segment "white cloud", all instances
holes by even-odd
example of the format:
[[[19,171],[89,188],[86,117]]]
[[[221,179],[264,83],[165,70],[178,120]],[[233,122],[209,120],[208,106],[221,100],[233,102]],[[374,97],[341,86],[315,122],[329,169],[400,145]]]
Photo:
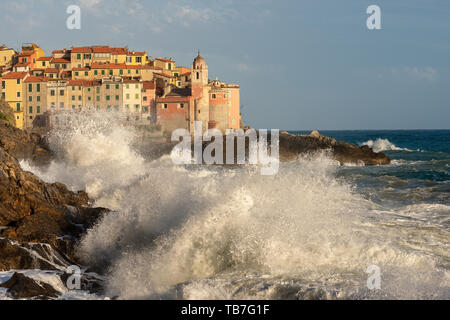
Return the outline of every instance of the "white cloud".
[[[416,67],[411,67],[393,68],[391,71],[394,77],[399,78],[405,78],[418,81],[426,81],[430,82],[438,80],[438,74],[437,70],[432,67],[418,67],[414,66]]]

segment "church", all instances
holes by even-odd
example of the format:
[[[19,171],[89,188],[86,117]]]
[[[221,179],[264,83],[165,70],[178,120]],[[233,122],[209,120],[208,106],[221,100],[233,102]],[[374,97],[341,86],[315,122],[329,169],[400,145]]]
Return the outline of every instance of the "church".
[[[209,80],[208,67],[204,58],[199,54],[194,60],[191,70],[190,75],[185,77],[188,81],[186,87],[180,88],[170,85],[165,87],[163,95],[156,99],[157,121],[163,132],[170,133],[177,129],[187,129],[192,135],[194,132],[194,123],[201,120],[203,130],[212,129],[218,129],[224,133],[228,129],[239,129],[241,125],[240,100],[240,89],[239,85],[233,84],[228,84],[215,80],[213,81]]]

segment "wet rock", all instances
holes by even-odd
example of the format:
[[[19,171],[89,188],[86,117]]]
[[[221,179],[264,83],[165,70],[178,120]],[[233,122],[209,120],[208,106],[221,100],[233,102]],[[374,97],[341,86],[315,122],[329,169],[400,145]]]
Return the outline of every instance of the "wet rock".
[[[39,282],[20,273],[15,272],[12,278],[5,283],[0,285],[1,288],[7,288],[10,295],[14,298],[20,299],[27,298],[38,298],[43,299],[52,298],[56,298],[58,293],[52,286],[46,283]]]
[[[341,165],[348,163],[364,163],[364,165],[384,165],[390,163],[390,159],[383,153],[376,153],[371,149],[367,147],[361,147],[345,142],[336,140],[332,138],[321,135],[318,131],[314,131],[309,135],[302,135],[280,134],[280,161],[288,161],[296,159],[300,155],[312,154],[323,151],[327,151],[335,160],[339,161]]]

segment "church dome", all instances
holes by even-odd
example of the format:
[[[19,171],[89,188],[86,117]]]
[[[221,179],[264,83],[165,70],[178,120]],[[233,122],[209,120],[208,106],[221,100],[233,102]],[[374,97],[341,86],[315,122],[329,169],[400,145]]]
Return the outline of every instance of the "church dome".
[[[193,62],[194,69],[206,69],[207,67],[205,59],[200,55],[200,52],[199,52],[197,57],[194,60],[194,64]]]

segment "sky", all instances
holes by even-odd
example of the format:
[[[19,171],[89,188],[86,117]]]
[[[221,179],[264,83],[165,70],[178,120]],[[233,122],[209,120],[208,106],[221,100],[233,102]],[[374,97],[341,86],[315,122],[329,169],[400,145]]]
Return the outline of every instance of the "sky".
[[[450,129],[450,1],[446,0],[197,0],[28,0],[15,1],[2,0],[0,4],[0,43],[19,50],[23,43],[36,42],[50,55],[52,50],[84,45],[128,46],[135,51],[146,50],[151,57],[172,57],[179,66],[190,66],[199,49],[208,63],[210,78],[240,84],[243,121],[254,128],[297,130],[420,129]],[[81,30],[70,30],[66,28],[67,8],[71,3],[81,7]],[[381,10],[381,30],[368,30],[366,23],[369,16],[366,12],[369,5],[378,5]]]

